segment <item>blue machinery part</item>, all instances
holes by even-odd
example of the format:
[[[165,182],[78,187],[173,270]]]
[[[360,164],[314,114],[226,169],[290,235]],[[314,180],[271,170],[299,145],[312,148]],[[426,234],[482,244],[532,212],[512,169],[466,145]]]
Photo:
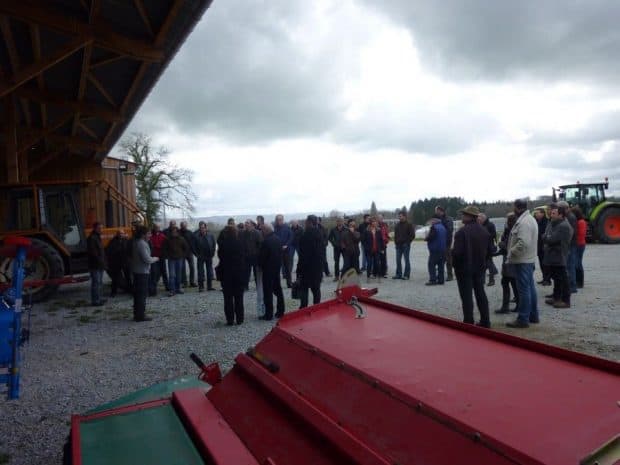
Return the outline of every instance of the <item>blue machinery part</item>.
[[[15,399],[19,397],[20,361],[20,347],[27,338],[27,332],[22,330],[22,315],[24,310],[22,296],[23,283],[25,274],[24,268],[27,250],[30,245],[30,240],[22,237],[9,237],[4,240],[5,246],[15,246],[15,258],[13,262],[13,275],[10,288],[5,291],[0,300],[0,385],[7,385],[7,399]]]

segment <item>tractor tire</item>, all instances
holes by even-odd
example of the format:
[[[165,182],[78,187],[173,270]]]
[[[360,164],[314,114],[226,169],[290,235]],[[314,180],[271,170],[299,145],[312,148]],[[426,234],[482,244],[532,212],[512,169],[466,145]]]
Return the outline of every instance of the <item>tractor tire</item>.
[[[37,280],[57,279],[64,277],[64,264],[62,258],[55,248],[46,242],[36,238],[31,238],[33,247],[41,253],[36,259],[26,259],[26,276],[24,281]],[[23,297],[26,302],[31,301],[34,303],[44,301],[56,292],[59,286],[57,285],[45,285],[37,287],[32,287],[24,288]],[[12,278],[12,269],[13,257],[0,257],[0,280],[9,282]]]
[[[620,243],[620,208],[612,207],[604,210],[599,217],[597,224],[598,237],[600,242],[612,244]]]

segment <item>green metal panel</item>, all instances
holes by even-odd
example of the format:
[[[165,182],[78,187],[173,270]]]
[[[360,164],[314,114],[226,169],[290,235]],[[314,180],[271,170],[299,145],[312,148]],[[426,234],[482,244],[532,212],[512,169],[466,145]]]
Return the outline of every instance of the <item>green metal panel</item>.
[[[150,386],[146,388],[132,393],[110,402],[100,405],[93,409],[86,413],[90,414],[116,408],[159,399],[169,398],[173,391],[195,387],[200,387],[209,388],[208,384],[198,379],[196,375],[192,377],[182,377],[170,380]]]
[[[171,405],[165,405],[84,422],[80,426],[80,440],[83,465],[136,465],[140,464],[159,465],[205,465],[203,461]]]
[[[595,221],[600,215],[603,209],[604,209],[611,206],[612,207],[620,207],[620,203],[616,202],[609,201],[606,201],[602,202],[594,208],[590,214],[589,219],[591,221]]]

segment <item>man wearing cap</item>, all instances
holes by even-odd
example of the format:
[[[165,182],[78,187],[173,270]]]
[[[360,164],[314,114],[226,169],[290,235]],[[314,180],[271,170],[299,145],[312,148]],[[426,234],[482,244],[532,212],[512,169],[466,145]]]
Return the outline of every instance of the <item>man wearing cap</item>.
[[[507,249],[507,263],[512,265],[515,272],[519,297],[517,306],[518,316],[514,322],[506,323],[506,326],[514,328],[528,328],[530,323],[539,323],[539,316],[536,291],[533,274],[535,261],[537,257],[538,233],[538,224],[527,208],[527,202],[518,198],[514,203],[514,212],[517,219],[509,235]]]
[[[475,297],[480,315],[480,321],[476,324],[483,327],[490,328],[489,306],[484,287],[484,282],[487,258],[491,253],[488,231],[477,222],[477,218],[480,213],[478,207],[468,206],[461,210],[463,227],[456,232],[452,252],[453,265],[463,309],[463,323],[474,324],[472,290]]]

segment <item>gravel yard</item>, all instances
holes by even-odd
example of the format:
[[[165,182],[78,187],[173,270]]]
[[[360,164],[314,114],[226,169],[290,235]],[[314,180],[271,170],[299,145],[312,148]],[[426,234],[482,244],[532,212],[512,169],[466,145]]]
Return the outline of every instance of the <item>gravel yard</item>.
[[[35,305],[32,313],[31,340],[25,348],[21,382],[21,399],[9,402],[1,400],[0,462],[13,465],[60,464],[63,445],[69,430],[70,414],[81,412],[135,390],[163,380],[186,374],[197,375],[197,368],[189,359],[190,352],[197,352],[205,362],[217,360],[225,371],[229,369],[236,354],[255,344],[269,331],[273,323],[256,320],[254,287],[245,294],[246,322],[241,326],[228,327],[224,323],[222,293],[218,291],[199,294],[194,287],[184,294],[170,298],[162,294],[147,301],[148,313],[154,321],[138,324],[131,321],[133,300],[128,296],[121,296],[107,302],[102,308],[88,307],[89,285],[85,284],[64,287],[49,303]],[[550,293],[550,287],[538,287],[541,323],[524,330],[510,330],[503,325],[516,315],[492,315],[493,328],[573,350],[620,361],[620,288],[619,281],[620,246],[588,245],[584,259],[586,287],[573,296],[573,308],[566,310],[554,309],[544,304],[544,294]],[[426,245],[417,241],[412,248],[413,273],[410,281],[384,279],[380,284],[373,280],[370,285],[379,287],[379,299],[459,320],[462,313],[455,281],[442,286],[426,287]],[[487,289],[492,311],[501,305],[501,287],[499,283]],[[332,297],[335,284],[327,277],[323,284],[323,301]],[[285,290],[287,312],[295,309],[299,302],[290,299],[290,291]],[[394,249],[389,249],[390,277],[394,269]],[[327,252],[332,270],[331,246]]]

